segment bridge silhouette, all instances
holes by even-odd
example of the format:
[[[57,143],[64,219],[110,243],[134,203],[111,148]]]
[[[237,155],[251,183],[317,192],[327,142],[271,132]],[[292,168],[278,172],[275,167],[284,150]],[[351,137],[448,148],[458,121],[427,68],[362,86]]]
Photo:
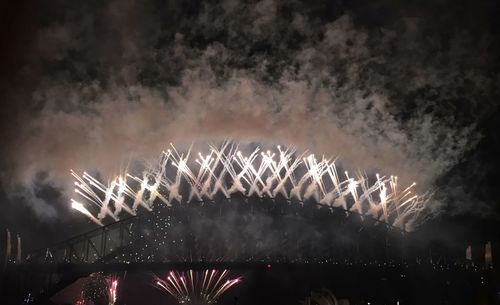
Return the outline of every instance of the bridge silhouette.
[[[15,299],[30,297],[38,304],[50,304],[51,296],[77,280],[94,272],[114,273],[122,271],[133,272],[145,272],[154,270],[223,269],[239,270],[275,268],[291,268],[307,265],[321,265],[329,269],[376,262],[396,266],[405,260],[404,246],[405,232],[375,219],[365,218],[355,212],[321,206],[311,202],[292,202],[288,200],[253,198],[220,198],[212,202],[193,202],[172,207],[166,207],[117,221],[28,254],[22,263],[6,265],[3,288],[9,290]],[[317,227],[309,232],[300,232],[300,228],[306,228]],[[254,228],[251,222],[255,222],[262,228]],[[265,235],[274,235],[271,239]]]

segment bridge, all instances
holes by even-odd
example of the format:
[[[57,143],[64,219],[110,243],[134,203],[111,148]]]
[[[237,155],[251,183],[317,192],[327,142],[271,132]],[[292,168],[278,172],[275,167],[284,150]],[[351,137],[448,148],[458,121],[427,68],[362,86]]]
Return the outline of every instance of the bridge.
[[[328,208],[307,202],[291,202],[284,199],[224,198],[211,202],[196,202],[170,207],[166,207],[114,222],[39,250],[33,251],[19,264],[9,264],[5,271],[3,289],[8,289],[16,300],[23,299],[49,305],[51,296],[78,279],[96,271],[110,273],[122,271],[141,272],[154,270],[223,269],[240,270],[274,268],[291,268],[303,265],[321,265],[329,269],[376,262],[386,265],[400,266],[405,260],[405,232],[373,219],[363,219],[361,215],[338,208]]]

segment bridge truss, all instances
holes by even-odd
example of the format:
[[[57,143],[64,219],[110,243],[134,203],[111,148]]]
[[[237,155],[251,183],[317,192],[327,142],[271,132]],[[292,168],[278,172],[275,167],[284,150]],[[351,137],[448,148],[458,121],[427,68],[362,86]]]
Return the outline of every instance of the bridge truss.
[[[31,252],[21,264],[8,266],[3,288],[11,286],[18,290],[17,295],[30,295],[41,304],[48,301],[52,295],[77,279],[96,271],[115,272],[119,270],[143,271],[161,269],[250,268],[261,268],[270,263],[274,265],[309,264],[322,264],[331,265],[340,264],[373,263],[398,264],[404,261],[404,246],[405,232],[373,219],[365,219],[356,213],[336,208],[326,208],[310,202],[291,202],[284,199],[240,198],[220,198],[212,202],[198,202],[160,209],[111,223],[43,249]]]

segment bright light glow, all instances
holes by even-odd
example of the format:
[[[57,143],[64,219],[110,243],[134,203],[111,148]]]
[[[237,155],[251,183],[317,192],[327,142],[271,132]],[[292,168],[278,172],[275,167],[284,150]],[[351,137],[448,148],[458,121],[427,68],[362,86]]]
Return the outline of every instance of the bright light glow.
[[[212,200],[216,194],[222,194],[228,199],[235,193],[251,196],[275,198],[279,194],[289,200],[303,201],[313,199],[319,204],[343,209],[368,216],[405,230],[410,230],[423,214],[429,195],[415,195],[413,191],[414,183],[400,191],[397,176],[383,176],[376,174],[376,181],[370,185],[370,179],[364,174],[351,175],[345,170],[343,180],[337,170],[334,160],[316,156],[305,151],[301,153],[292,147],[277,146],[275,150],[260,151],[258,147],[248,155],[244,155],[238,144],[227,140],[218,147],[210,145],[205,157],[201,152],[191,159],[191,150],[181,153],[173,146],[162,154],[157,166],[146,168],[140,177],[126,173],[114,178],[106,186],[85,171],[82,176],[70,171],[75,180],[75,192],[89,204],[95,206],[99,211],[96,217],[81,203],[72,199],[72,207],[85,215],[98,224],[107,216],[119,221],[119,213],[125,212],[134,216],[139,206],[151,210],[154,204],[160,202],[170,206],[173,201],[182,202]],[[181,184],[189,184],[189,192],[187,200],[183,197]]]
[[[107,279],[107,289],[109,305],[113,305],[116,303],[117,295],[118,279],[114,277],[110,277],[112,278]]]
[[[240,282],[240,278],[232,279],[227,279],[229,272],[228,270],[219,271],[215,270],[211,270],[197,271],[189,270],[185,272],[169,272],[165,280],[155,276],[156,286],[166,293],[176,298],[179,304],[216,304],[218,298],[234,285]]]

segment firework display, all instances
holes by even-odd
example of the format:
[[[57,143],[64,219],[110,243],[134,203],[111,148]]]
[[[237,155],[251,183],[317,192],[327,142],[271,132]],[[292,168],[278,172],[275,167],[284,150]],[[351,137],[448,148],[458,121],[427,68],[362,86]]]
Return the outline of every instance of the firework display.
[[[176,298],[179,304],[202,305],[215,304],[220,296],[233,286],[240,282],[240,278],[232,279],[228,279],[228,270],[219,271],[217,270],[211,270],[197,271],[189,270],[185,272],[170,271],[165,279],[155,276],[156,285],[166,293]]]
[[[103,274],[98,272],[99,273],[94,273],[89,276],[84,284],[82,291],[82,300],[86,303],[92,303],[97,305],[101,304],[103,305],[108,303],[108,294],[107,288],[108,284],[107,279]]]
[[[7,1],[3,8],[0,89],[1,98],[0,200],[0,305],[371,305],[500,304],[500,207],[498,198],[500,161],[500,17],[500,1],[341,1],[329,0],[119,1],[47,1]]]
[[[339,208],[374,218],[378,220],[409,231],[424,209],[427,199],[426,195],[419,196],[411,193],[415,183],[401,190],[396,176],[381,176],[377,174],[374,180],[362,174],[352,176],[346,171],[342,174],[338,172],[335,161],[324,157],[318,158],[306,152],[299,153],[296,149],[277,146],[275,151],[261,152],[259,148],[254,149],[249,155],[244,155],[237,144],[226,140],[219,148],[210,144],[210,152],[205,155],[200,153],[193,159],[191,148],[184,153],[179,152],[173,145],[163,153],[157,166],[147,168],[140,177],[126,173],[115,178],[105,185],[85,171],[82,176],[73,171],[71,173],[75,179],[76,193],[99,210],[95,217],[80,201],[72,199],[72,207],[99,224],[107,217],[117,221],[122,212],[135,216],[139,207],[151,210],[157,201],[171,207],[173,202],[213,200],[218,193],[229,199],[236,192],[249,197],[253,196],[274,198],[278,196],[297,201],[313,200],[322,205]]]
[[[102,304],[115,305],[117,298],[117,292],[119,280],[117,276],[106,276],[99,272],[93,273],[87,278],[85,282],[82,290],[81,297],[77,300],[76,304],[79,305],[90,304],[88,303],[97,305]]]
[[[118,278],[114,277],[108,277],[106,281],[107,283],[107,287],[108,301],[109,305],[114,305],[116,302],[117,298]]]

